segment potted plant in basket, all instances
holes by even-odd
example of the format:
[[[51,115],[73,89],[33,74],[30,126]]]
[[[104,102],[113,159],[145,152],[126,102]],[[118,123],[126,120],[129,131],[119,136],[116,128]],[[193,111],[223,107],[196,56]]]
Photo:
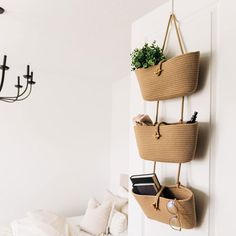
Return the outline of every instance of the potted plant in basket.
[[[134,49],[131,55],[131,70],[135,71],[138,80],[142,95],[144,100],[149,101],[154,101],[163,100],[189,95],[195,91],[197,87],[199,67],[199,59],[200,53],[198,52],[182,53],[182,54],[167,60],[166,56],[164,54],[162,49],[157,45],[155,40],[152,44],[145,43],[143,47]]]
[[[145,43],[143,47],[139,49],[139,48],[134,49],[134,50],[131,54],[132,61],[131,62],[131,69],[133,70],[141,68],[148,68],[148,67],[156,65],[161,61],[165,59],[166,59],[161,49],[157,44],[155,40],[152,44]]]

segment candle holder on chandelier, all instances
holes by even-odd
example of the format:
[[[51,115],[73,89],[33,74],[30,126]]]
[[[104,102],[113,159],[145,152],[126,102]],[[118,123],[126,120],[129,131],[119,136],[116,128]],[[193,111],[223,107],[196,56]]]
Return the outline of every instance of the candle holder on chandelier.
[[[15,86],[17,90],[16,95],[14,96],[0,96],[0,101],[11,103],[18,101],[22,101],[29,97],[32,91],[32,86],[36,83],[33,79],[33,71],[30,70],[30,66],[28,64],[27,67],[27,71],[25,75],[22,76],[26,79],[25,85],[22,85],[21,82],[20,76],[17,77],[17,83]],[[0,94],[4,86],[5,78],[6,71],[10,69],[6,64],[7,60],[7,56],[5,55],[4,54],[3,63],[4,64],[0,65],[0,70],[2,70],[2,72],[0,84]]]

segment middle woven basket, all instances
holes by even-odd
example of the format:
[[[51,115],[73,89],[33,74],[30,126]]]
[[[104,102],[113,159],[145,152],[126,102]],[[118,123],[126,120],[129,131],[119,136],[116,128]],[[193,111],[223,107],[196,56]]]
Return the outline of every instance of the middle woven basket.
[[[194,156],[196,148],[197,143],[198,129],[198,122],[193,123],[174,123],[168,124],[164,123],[160,123],[155,126],[142,126],[138,125],[134,126],[135,135],[139,153],[142,159],[146,160],[162,162],[181,163],[188,162],[192,160]]]

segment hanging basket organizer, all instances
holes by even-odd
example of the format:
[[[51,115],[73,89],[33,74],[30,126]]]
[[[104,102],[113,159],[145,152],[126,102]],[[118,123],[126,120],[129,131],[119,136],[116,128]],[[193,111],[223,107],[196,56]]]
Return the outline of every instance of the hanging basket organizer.
[[[180,163],[188,162],[192,160],[194,156],[197,142],[198,124],[197,122],[191,124],[181,123],[175,123],[164,125],[164,124],[159,126],[160,132],[160,138],[158,139],[156,135],[157,131],[157,126],[136,126],[134,127],[136,139],[138,147],[139,153],[142,159],[146,160],[163,162]]]
[[[193,228],[196,224],[196,219],[195,200],[194,196],[191,190],[183,186],[171,185],[173,186],[165,186],[162,192],[168,192],[172,194],[176,197],[176,204],[179,210],[179,219],[181,223],[182,228],[189,229]],[[166,224],[170,224],[171,217],[174,216],[167,210],[167,205],[171,198],[165,197],[159,197],[159,209],[156,209],[155,205],[157,201],[158,196],[142,195],[137,194],[132,192],[135,198],[142,209],[145,215],[149,218]]]
[[[163,186],[156,196],[148,195],[142,195],[135,193],[132,189],[132,193],[135,198],[146,216],[151,219],[170,225],[171,227],[175,227],[177,225],[172,225],[172,219],[177,216],[178,222],[180,228],[190,229],[196,226],[196,217],[195,200],[193,192],[185,186],[181,185],[179,181],[181,163],[179,169],[177,180],[177,184],[167,186]],[[168,209],[167,204],[172,200],[176,201],[175,202],[176,211],[174,215]]]
[[[192,160],[195,154],[197,144],[198,130],[198,122],[193,123],[189,123],[183,122],[184,102],[184,96],[182,99],[181,115],[180,122],[176,123],[157,122],[158,118],[159,102],[157,104],[156,121],[154,126],[150,126],[144,125],[145,126],[138,125],[134,126],[135,135],[138,149],[140,157],[145,160],[156,161],[160,162],[183,163],[188,162]]]
[[[177,56],[165,61],[161,61],[158,65],[152,66],[146,69],[142,68],[135,70],[136,76],[138,80],[142,95],[144,100],[149,101],[155,101],[169,99],[189,95],[195,92],[197,87],[198,81],[199,68],[200,58],[200,51],[195,52],[185,53],[184,48],[178,27],[177,26],[175,14],[171,14],[169,20],[163,45],[162,50],[164,51],[166,44],[167,38],[170,28],[171,22],[173,21],[177,35],[178,40],[182,55]]]

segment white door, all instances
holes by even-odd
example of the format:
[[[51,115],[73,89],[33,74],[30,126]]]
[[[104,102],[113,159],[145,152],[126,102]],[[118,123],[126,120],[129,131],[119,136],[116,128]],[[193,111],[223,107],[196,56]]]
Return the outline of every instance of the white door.
[[[202,236],[206,236],[210,235],[213,218],[210,198],[211,196],[211,169],[212,157],[211,153],[212,135],[211,116],[215,113],[214,99],[214,93],[216,75],[214,54],[217,44],[216,40],[217,18],[217,5],[218,1],[202,0],[175,0],[175,13],[178,19],[186,48],[188,52],[193,51],[201,51],[201,64],[198,91],[185,99],[185,109],[184,116],[185,120],[189,119],[194,111],[199,111],[198,120],[200,122],[199,139],[197,151],[195,159],[191,162],[182,165],[181,178],[181,183],[191,188],[195,194],[196,200],[198,224],[196,228],[189,230],[183,230],[180,235]],[[161,47],[169,15],[171,12],[171,2],[168,2],[142,18],[134,22],[132,29],[132,49],[142,46],[146,42],[151,42],[155,39]],[[169,226],[146,218],[135,200],[131,194],[130,198],[129,221],[129,236],[170,236],[179,234],[179,232],[172,230]],[[140,113],[146,113],[154,118],[155,110],[155,102],[144,102],[141,96],[137,81],[134,73],[132,71],[131,78],[131,105],[130,120],[136,115]],[[135,140],[132,124],[130,122],[130,147],[129,170],[130,175],[151,172],[153,163],[143,160],[139,157]],[[168,122],[177,121],[179,120],[181,98],[164,101],[160,103],[160,119]],[[158,176],[162,183],[174,183],[177,172],[177,164],[159,163],[157,164]],[[176,36],[173,29],[169,38],[168,49],[168,53],[173,55],[180,53]]]

